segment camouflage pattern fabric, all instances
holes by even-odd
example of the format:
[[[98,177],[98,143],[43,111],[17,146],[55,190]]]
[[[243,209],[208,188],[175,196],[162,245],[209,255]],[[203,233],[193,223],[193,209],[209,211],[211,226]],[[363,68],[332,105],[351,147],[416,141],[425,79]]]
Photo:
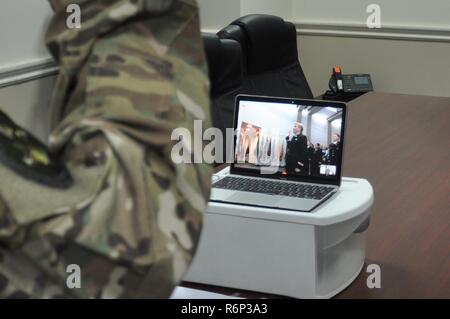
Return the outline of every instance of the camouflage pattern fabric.
[[[171,141],[172,130],[181,126],[193,132],[194,120],[202,120],[204,129],[210,127],[209,88],[204,53],[199,31],[198,8],[194,0],[50,0],[55,15],[49,27],[47,41],[49,49],[61,67],[53,99],[51,116],[53,128],[49,141],[50,153],[62,159],[74,181],[69,188],[49,187],[26,178],[0,163],[0,298],[167,298],[183,276],[195,253],[202,226],[202,217],[209,197],[212,168],[206,164],[174,164],[169,153],[176,141]],[[82,29],[66,29],[66,5],[78,3],[82,10]],[[66,268],[74,263],[81,268],[81,288],[70,289],[65,283],[69,275]]]

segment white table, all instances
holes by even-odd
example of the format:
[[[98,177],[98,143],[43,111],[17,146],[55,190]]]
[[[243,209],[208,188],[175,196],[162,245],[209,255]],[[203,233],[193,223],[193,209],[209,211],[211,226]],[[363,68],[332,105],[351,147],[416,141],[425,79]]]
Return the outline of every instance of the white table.
[[[368,226],[373,200],[373,190],[367,179],[343,178],[342,185],[335,196],[310,213],[244,206],[210,202],[204,221],[204,227],[196,256],[184,280],[191,282],[301,298],[329,298],[340,292],[354,280],[362,269],[365,257],[365,233]],[[229,174],[228,167],[216,174]]]

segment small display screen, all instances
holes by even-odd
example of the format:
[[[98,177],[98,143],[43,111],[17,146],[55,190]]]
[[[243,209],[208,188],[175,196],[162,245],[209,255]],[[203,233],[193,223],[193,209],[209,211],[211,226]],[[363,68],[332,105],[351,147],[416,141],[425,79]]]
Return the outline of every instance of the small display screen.
[[[355,84],[358,85],[368,85],[369,83],[369,79],[366,77],[355,77],[354,80]]]
[[[337,180],[340,171],[342,147],[341,140],[343,133],[343,109],[339,106],[325,104],[317,106],[309,105],[293,104],[288,101],[275,102],[240,100],[237,119],[237,130],[234,167],[249,172],[264,174],[274,174],[293,177],[317,177],[329,180]]]

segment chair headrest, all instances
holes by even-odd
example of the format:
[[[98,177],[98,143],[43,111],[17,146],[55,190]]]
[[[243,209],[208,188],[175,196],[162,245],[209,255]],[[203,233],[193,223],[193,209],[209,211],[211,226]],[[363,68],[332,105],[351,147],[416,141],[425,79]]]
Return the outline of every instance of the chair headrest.
[[[256,14],[244,16],[238,19],[217,33],[222,38],[230,38],[234,39],[240,43],[246,57],[246,68],[248,74],[256,74],[283,67],[298,61],[297,40],[296,28],[292,23],[286,22],[280,17],[269,15]]]
[[[203,40],[208,64],[211,87],[211,95],[213,98],[232,90],[242,85],[243,79],[243,71],[242,52],[240,44],[238,42],[231,39],[220,39],[216,34],[202,33]]]

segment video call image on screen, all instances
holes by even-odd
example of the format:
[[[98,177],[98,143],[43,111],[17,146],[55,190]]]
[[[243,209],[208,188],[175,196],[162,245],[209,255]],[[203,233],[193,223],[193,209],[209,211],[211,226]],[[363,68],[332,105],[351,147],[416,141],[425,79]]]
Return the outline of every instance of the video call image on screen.
[[[341,108],[289,104],[248,101],[241,101],[239,109],[235,153],[235,167],[244,169],[259,170],[263,167],[268,168],[273,172],[285,175],[291,175],[325,177],[332,177],[337,174],[340,155],[342,149],[340,140],[341,134],[342,112]]]

